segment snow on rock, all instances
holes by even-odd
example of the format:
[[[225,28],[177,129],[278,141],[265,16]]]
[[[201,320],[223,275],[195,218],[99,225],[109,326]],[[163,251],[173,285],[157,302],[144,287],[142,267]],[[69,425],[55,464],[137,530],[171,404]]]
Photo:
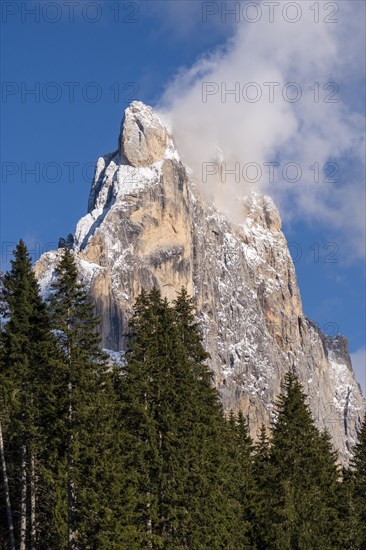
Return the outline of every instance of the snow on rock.
[[[41,295],[45,300],[51,293],[51,286],[55,279],[55,268],[61,256],[60,249],[56,251],[51,251],[44,253],[35,265],[35,272],[40,288]]]
[[[104,348],[103,350],[107,355],[111,363],[116,365],[123,366],[124,362],[125,352],[123,351],[115,351],[108,349]]]
[[[179,156],[171,137],[150,107],[135,101],[126,111],[122,126],[118,150],[98,160],[89,199],[88,214],[78,223],[75,234],[75,252],[81,277],[89,287],[101,319],[101,333],[105,348],[116,354],[123,353],[127,345],[126,332],[134,301],[142,288],[158,287],[167,299],[173,299],[183,285],[194,296],[205,345],[211,357],[209,361],[225,410],[240,409],[247,415],[252,436],[256,437],[261,424],[273,420],[275,399],[288,368],[297,372],[309,397],[310,407],[319,427],[328,429],[345,464],[366,405],[354,376],[344,341],[328,339],[304,316],[294,267],[281,226],[281,218],[271,198],[253,192],[242,199],[243,223],[235,224],[202,198]],[[43,292],[48,292],[58,251],[44,254],[35,267]]]

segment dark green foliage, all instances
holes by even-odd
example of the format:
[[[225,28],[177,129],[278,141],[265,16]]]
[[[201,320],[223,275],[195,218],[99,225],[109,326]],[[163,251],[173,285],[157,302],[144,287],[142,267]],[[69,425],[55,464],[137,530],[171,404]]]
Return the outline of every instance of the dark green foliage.
[[[155,289],[149,293],[143,292],[137,301],[130,325],[132,333],[131,346],[121,382],[121,390],[124,424],[129,440],[126,462],[126,474],[129,478],[129,488],[137,500],[131,519],[136,530],[136,547],[171,548],[231,548],[230,533],[233,520],[233,511],[228,497],[224,491],[226,474],[224,442],[225,424],[218,396],[211,383],[211,374],[203,361],[207,356],[203,349],[198,328],[193,322],[192,303],[183,290],[171,308]]]
[[[113,385],[114,368],[108,367],[96,330],[98,323],[85,291],[77,281],[77,271],[71,252],[66,250],[56,271],[57,278],[49,312],[41,299],[24,242],[20,242],[16,250],[11,272],[4,278],[8,319],[1,337],[0,408],[17,546],[20,544],[20,518],[25,517],[25,548],[59,549],[70,548],[113,548],[118,514],[119,489],[118,484],[121,477],[119,454],[121,448],[117,423],[117,408]],[[7,531],[4,488],[0,483],[1,510],[0,533],[6,549]]]
[[[235,528],[232,533],[232,540],[236,548],[247,548],[251,547],[251,542],[254,536],[253,531],[253,510],[255,491],[253,469],[253,443],[249,433],[248,422],[241,411],[236,415],[231,411],[227,422],[226,447],[229,452],[228,468],[230,473],[227,479],[228,483],[227,490],[231,498],[236,510],[236,523]]]
[[[340,524],[337,508],[337,501],[339,486],[339,473],[336,463],[336,454],[333,452],[328,434],[320,434],[314,424],[300,383],[294,374],[290,372],[286,375],[283,391],[277,402],[277,419],[273,427],[270,457],[270,466],[268,486],[272,492],[270,507],[272,515],[271,529],[273,534],[272,542],[273,548],[290,549],[305,549],[310,548],[329,549],[338,548]]]
[[[354,519],[355,548],[363,549],[366,548],[366,414],[365,414],[361,428],[358,434],[358,441],[353,450],[352,470],[350,483],[351,483],[351,515]]]
[[[265,426],[262,425],[257,443],[254,448],[253,473],[255,488],[251,504],[253,532],[252,533],[253,547],[262,550],[273,547],[273,539],[272,526],[275,491],[274,484],[275,478],[273,465],[271,461],[271,452],[270,441]]]
[[[287,373],[276,408],[276,419],[268,435],[263,425],[256,445],[251,440],[247,420],[241,412],[225,417],[206,362],[208,357],[194,313],[193,301],[183,288],[171,305],[155,290],[141,292],[130,323],[130,347],[123,367],[111,366],[101,349],[97,318],[86,291],[78,281],[78,273],[69,241],[56,270],[52,296],[47,307],[42,301],[25,245],[21,241],[16,249],[12,268],[4,280],[7,319],[0,339],[0,417],[3,433],[17,548],[20,542],[20,518],[26,517],[26,550],[123,550],[162,549],[171,550],[266,549],[291,550],[366,549],[366,428],[363,422],[350,470],[339,471],[329,434],[319,432],[313,421],[300,383],[294,374]],[[4,482],[0,479],[0,550],[9,550],[8,525],[6,519]],[[21,504],[24,486],[27,490],[25,509]],[[34,500],[36,523],[32,532]]]
[[[354,550],[360,550],[361,547],[358,542],[360,535],[360,525],[359,527],[353,500],[354,482],[353,470],[344,468],[342,470],[342,482],[339,488],[338,510],[341,523],[341,529],[339,541],[339,547]]]
[[[5,297],[8,320],[1,335],[0,412],[4,430],[5,452],[7,459],[16,540],[19,541],[22,487],[27,492],[26,510],[25,514],[27,529],[26,538],[30,545],[32,521],[31,514],[32,505],[31,496],[35,499],[35,519],[33,542],[37,540],[52,539],[52,505],[54,496],[50,482],[49,465],[55,456],[53,452],[58,439],[57,373],[59,372],[59,359],[54,338],[50,330],[50,322],[46,307],[39,295],[39,290],[31,266],[31,261],[24,243],[20,241],[15,250],[11,271],[4,276]],[[21,477],[22,469],[26,478],[22,484]],[[1,506],[5,503],[2,497]]]
[[[59,422],[62,427],[62,439],[63,445],[55,473],[59,486],[57,509],[62,537],[66,540],[66,527],[68,531],[69,545],[74,548],[93,548],[104,530],[110,529],[113,534],[114,517],[113,502],[109,503],[108,491],[113,491],[113,482],[119,477],[114,468],[117,458],[114,454],[116,447],[115,403],[111,372],[105,354],[101,351],[100,340],[97,330],[99,322],[85,290],[78,281],[78,273],[72,253],[67,247],[56,270],[56,280],[53,286],[54,293],[50,301],[53,327],[56,331],[59,348],[63,354],[64,375],[63,397],[65,405],[59,412]]]

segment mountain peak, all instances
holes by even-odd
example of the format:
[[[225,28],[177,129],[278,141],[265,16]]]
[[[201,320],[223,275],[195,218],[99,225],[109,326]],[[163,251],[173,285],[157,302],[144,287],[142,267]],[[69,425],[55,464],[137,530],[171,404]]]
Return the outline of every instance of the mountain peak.
[[[281,389],[281,382],[289,369],[295,369],[309,397],[309,405],[320,429],[327,428],[343,462],[347,464],[365,408],[365,403],[353,373],[346,343],[339,337],[333,342],[304,316],[293,263],[281,225],[279,212],[270,198],[254,192],[238,198],[243,214],[240,223],[235,223],[200,194],[192,172],[189,177],[169,132],[152,108],[140,102],[133,102],[125,111],[121,127],[119,150],[98,159],[89,200],[89,212],[77,224],[73,246],[80,277],[90,291],[101,319],[100,330],[104,347],[116,353],[123,352],[128,344],[126,334],[134,303],[142,288],[159,288],[163,296],[172,301],[183,286],[194,298],[206,349],[210,355],[209,364],[225,410],[242,410],[248,418],[251,435],[255,438],[262,423],[269,425],[273,420],[275,400]],[[47,294],[61,250],[44,254],[34,268],[43,293]]]
[[[169,133],[152,108],[139,101],[133,101],[125,111],[121,126],[119,142],[119,151],[121,158],[126,160],[127,163],[135,167],[146,167],[162,159],[170,141]]]

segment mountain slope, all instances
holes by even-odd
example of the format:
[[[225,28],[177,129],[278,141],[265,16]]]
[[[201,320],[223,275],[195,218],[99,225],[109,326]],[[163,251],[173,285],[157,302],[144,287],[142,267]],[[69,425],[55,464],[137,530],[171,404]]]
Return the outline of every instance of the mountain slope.
[[[343,337],[327,338],[304,316],[293,263],[282,230],[278,211],[271,198],[254,193],[243,198],[243,223],[235,224],[204,199],[188,176],[170,135],[152,109],[139,102],[133,102],[126,112],[122,122],[118,151],[102,157],[98,160],[89,199],[88,214],[77,223],[74,239],[74,248],[82,279],[89,287],[100,316],[104,347],[114,351],[123,350],[126,344],[125,332],[134,301],[142,287],[158,286],[164,296],[173,299],[177,290],[184,286],[194,295],[215,382],[220,391],[225,409],[242,409],[248,416],[251,432],[255,437],[262,422],[268,424],[273,418],[274,401],[286,372],[290,367],[298,374],[310,399],[311,409],[320,427],[327,427],[342,458],[346,462],[365,408],[365,403],[351,367],[346,341]],[[48,292],[59,250],[44,254],[34,267],[44,293]]]

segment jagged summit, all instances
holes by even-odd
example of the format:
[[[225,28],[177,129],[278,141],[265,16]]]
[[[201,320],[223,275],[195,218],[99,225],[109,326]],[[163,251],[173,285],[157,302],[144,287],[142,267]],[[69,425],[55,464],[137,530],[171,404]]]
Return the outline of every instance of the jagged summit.
[[[143,103],[135,100],[125,111],[121,125],[121,129],[119,141],[119,151],[121,159],[126,159],[131,166],[138,167],[143,167],[148,166],[162,159],[167,148],[172,142],[167,130],[151,107],[147,106]]]
[[[294,267],[285,237],[281,230],[281,218],[271,198],[254,193],[242,198],[243,214],[242,223],[234,223],[200,197],[181,160],[168,131],[151,108],[140,102],[133,102],[125,111],[119,141],[119,150],[99,158],[89,198],[88,214],[78,222],[74,237],[74,250],[81,277],[89,287],[101,319],[101,332],[105,348],[118,352],[126,347],[125,334],[134,301],[142,288],[158,287],[171,300],[183,285],[194,296],[207,350],[211,354],[210,364],[226,410],[242,409],[248,417],[251,433],[255,437],[262,422],[268,424],[273,418],[273,405],[286,371],[291,367],[296,370],[309,396],[311,410],[319,426],[328,428],[344,462],[348,459],[364,410],[365,404],[351,368],[347,347],[328,340],[304,315]],[[47,294],[60,250],[43,254],[35,268],[42,290]]]

